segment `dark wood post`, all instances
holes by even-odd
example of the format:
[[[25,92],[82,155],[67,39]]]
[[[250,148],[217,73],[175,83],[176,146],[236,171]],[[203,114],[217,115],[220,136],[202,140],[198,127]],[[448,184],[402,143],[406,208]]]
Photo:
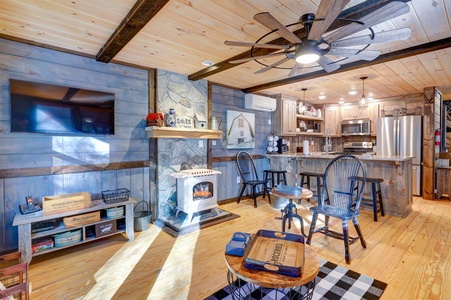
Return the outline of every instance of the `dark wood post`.
[[[434,139],[435,127],[435,87],[428,87],[424,89],[423,99],[424,110],[423,121],[423,161],[422,184],[422,194],[424,199],[432,200],[435,199],[435,143]]]

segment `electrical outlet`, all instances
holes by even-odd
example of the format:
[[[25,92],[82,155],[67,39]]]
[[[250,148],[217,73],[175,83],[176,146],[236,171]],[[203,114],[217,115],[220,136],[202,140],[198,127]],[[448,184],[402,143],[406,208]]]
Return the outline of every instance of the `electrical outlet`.
[[[237,176],[237,183],[240,183],[240,176]]]
[[[214,146],[216,145],[216,141],[214,139],[212,142],[213,147]]]
[[[202,148],[203,146],[203,141],[201,140],[199,140],[199,147]]]

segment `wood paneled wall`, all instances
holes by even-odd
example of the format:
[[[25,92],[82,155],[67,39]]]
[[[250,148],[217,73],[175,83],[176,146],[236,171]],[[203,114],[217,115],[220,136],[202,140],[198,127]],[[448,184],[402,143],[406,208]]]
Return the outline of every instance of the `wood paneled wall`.
[[[0,170],[38,168],[48,169],[52,167],[118,163],[149,160],[149,141],[144,130],[145,124],[144,119],[149,110],[149,71],[120,65],[99,63],[92,59],[0,39]],[[39,82],[111,92],[115,93],[115,135],[111,136],[94,135],[72,136],[44,134],[10,133],[10,110],[9,79]],[[53,175],[43,174],[11,178],[0,178],[0,252],[17,247],[17,230],[12,225],[14,215],[19,212],[19,205],[29,194],[35,199],[40,200],[42,196],[87,191],[95,198],[100,198],[101,191],[123,187],[130,189],[132,198],[149,201],[149,171],[147,167],[138,167],[117,170],[86,172]]]
[[[244,94],[242,91],[217,85],[210,85],[211,89],[212,105],[212,116],[218,117],[222,117],[222,123],[219,129],[223,130],[223,137],[221,141],[217,140],[211,142],[212,158],[215,161],[221,160],[221,158],[234,158],[239,150],[244,150],[253,155],[260,155],[266,153],[267,144],[266,139],[272,132],[272,125],[267,121],[271,119],[272,113],[268,112],[249,110],[244,108]],[[242,111],[255,114],[255,148],[251,149],[226,149],[227,110]],[[213,162],[212,168],[223,172],[218,178],[218,199],[223,200],[237,197],[240,185],[237,181],[239,174],[234,160],[223,159],[225,161],[217,162]],[[269,160],[264,158],[254,160],[259,174],[263,175],[263,169],[269,169]]]

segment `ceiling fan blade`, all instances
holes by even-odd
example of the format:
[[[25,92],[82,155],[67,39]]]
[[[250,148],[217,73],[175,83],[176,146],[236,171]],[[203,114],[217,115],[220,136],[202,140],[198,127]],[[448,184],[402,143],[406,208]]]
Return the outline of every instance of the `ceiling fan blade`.
[[[289,49],[290,47],[290,45],[284,45],[268,44],[252,43],[246,42],[232,41],[228,41],[228,40],[224,42],[225,45],[232,46],[254,47],[259,48],[278,49]]]
[[[288,76],[290,77],[296,75],[302,70],[303,66],[302,64],[296,63],[295,64],[291,70]]]
[[[302,42],[299,37],[298,37],[290,31],[281,23],[276,19],[268,12],[263,12],[261,13],[255,14],[254,19],[269,29],[272,30],[279,29],[275,32],[284,38],[291,43],[299,44],[303,43]]]
[[[353,57],[360,59],[358,60],[365,60],[369,61],[373,60],[378,57],[381,53],[381,51],[375,50],[365,50],[358,53]]]
[[[276,52],[278,53],[273,53],[265,55],[258,56],[245,58],[229,61],[229,63],[234,64],[242,63],[257,59],[262,59],[277,56],[284,54],[287,54],[284,52]]]
[[[324,19],[323,21],[319,21],[313,22],[308,38],[310,40],[319,40],[326,31],[330,25],[334,22],[336,18],[344,8],[348,4],[350,0],[322,0],[319,6],[316,14],[315,19]]]
[[[324,56],[321,56],[317,62],[325,71],[329,73],[334,71],[340,68],[340,66],[338,63],[334,63],[333,61],[328,58]]]
[[[275,67],[291,59],[287,57],[283,59],[276,62],[261,69],[253,73],[255,74],[259,74],[267,71],[274,67]]]
[[[374,39],[371,39],[371,35],[365,35],[353,38],[339,40],[332,43],[331,46],[334,47],[345,47],[376,43],[381,43],[393,41],[404,40],[410,37],[412,31],[408,28],[402,28],[386,31],[380,32],[375,34]]]
[[[359,49],[358,49],[340,48],[333,48],[326,54],[340,56],[344,57],[348,57],[354,55],[355,55],[361,50]]]
[[[342,38],[363,30],[375,25],[386,21],[406,13],[410,10],[408,5],[406,3],[397,1],[395,2],[391,2],[384,6],[359,19],[359,20],[365,24],[363,25],[356,23],[352,23],[341,28],[324,38],[327,42],[331,43]]]

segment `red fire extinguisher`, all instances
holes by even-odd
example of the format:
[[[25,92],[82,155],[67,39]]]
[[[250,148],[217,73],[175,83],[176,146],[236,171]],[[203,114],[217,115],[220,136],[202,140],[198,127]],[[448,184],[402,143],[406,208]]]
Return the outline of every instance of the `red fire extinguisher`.
[[[435,132],[435,144],[436,146],[440,146],[441,138],[441,133],[440,129],[436,129]]]

